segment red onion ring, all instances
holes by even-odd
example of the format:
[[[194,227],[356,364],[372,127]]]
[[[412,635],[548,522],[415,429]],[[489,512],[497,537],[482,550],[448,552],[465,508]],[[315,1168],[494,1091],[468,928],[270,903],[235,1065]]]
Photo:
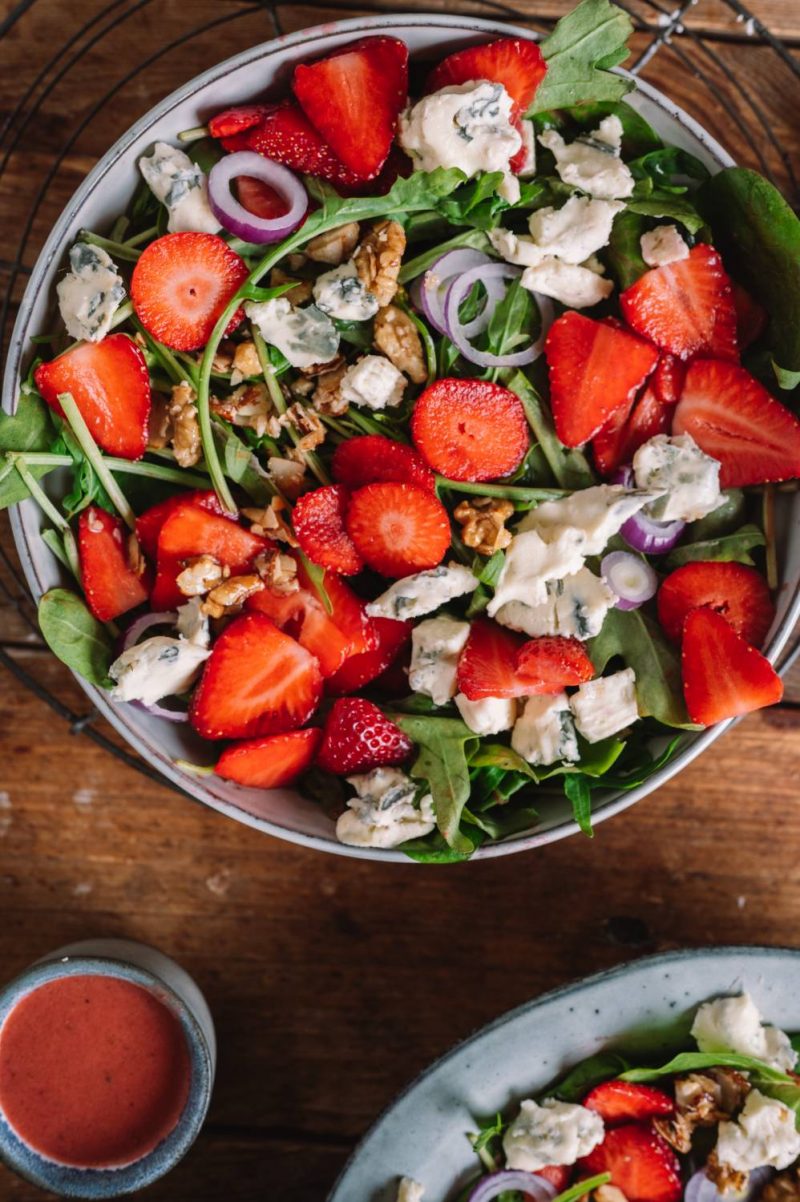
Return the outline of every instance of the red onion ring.
[[[129,704],[146,712],[175,723],[186,723],[189,719],[188,711],[180,711],[168,709],[159,703],[146,704],[138,700],[132,700]]]
[[[606,582],[618,598],[616,605],[620,610],[632,610],[638,608],[655,595],[658,587],[658,579],[655,572],[647,562],[629,552],[616,551],[608,554],[601,560],[601,573]]]
[[[556,1187],[544,1178],[526,1171],[509,1169],[496,1172],[482,1178],[468,1196],[467,1202],[491,1202],[504,1192],[514,1190],[521,1191],[525,1197],[532,1199],[536,1202],[552,1202],[557,1193]]]
[[[303,185],[287,168],[253,151],[239,151],[226,156],[213,166],[208,177],[208,191],[210,207],[219,222],[225,229],[247,242],[265,244],[280,241],[300,225],[308,209],[309,199]],[[250,176],[266,183],[283,197],[288,205],[288,211],[280,217],[262,218],[251,213],[230,193],[230,183],[241,176]]]
[[[640,511],[626,521],[621,528],[620,533],[627,543],[635,550],[648,555],[659,555],[668,553],[677,544],[687,524],[681,520],[666,522],[656,521]],[[633,470],[628,464],[616,470],[610,479],[613,484],[623,484],[627,489],[633,486],[634,479]]]
[[[741,1193],[732,1193],[720,1194],[713,1182],[708,1178],[704,1169],[699,1170],[689,1180],[686,1185],[684,1195],[684,1202],[750,1202],[759,1195],[765,1185],[773,1175],[773,1170],[767,1167],[759,1167],[750,1172],[746,1189]]]
[[[465,271],[448,289],[445,304],[445,318],[447,335],[465,358],[479,366],[487,368],[521,366],[529,364],[537,359],[542,352],[545,337],[554,317],[552,301],[539,294],[535,294],[541,318],[541,327],[538,338],[526,350],[504,355],[496,355],[478,350],[471,345],[467,333],[467,328],[461,323],[458,315],[460,307],[473,285],[479,281],[488,287],[488,282],[494,278],[516,277],[522,275],[522,269],[505,263],[491,262]]]
[[[127,650],[136,643],[144,632],[153,626],[162,625],[174,626],[179,616],[174,612],[158,612],[146,614],[133,621],[126,631],[122,643],[122,651]]]
[[[447,252],[439,257],[425,273],[416,281],[412,288],[412,299],[428,320],[440,334],[449,336],[444,311],[444,305],[451,283],[465,271],[480,266],[487,265],[492,262],[489,256],[477,250],[468,248],[460,248]]]

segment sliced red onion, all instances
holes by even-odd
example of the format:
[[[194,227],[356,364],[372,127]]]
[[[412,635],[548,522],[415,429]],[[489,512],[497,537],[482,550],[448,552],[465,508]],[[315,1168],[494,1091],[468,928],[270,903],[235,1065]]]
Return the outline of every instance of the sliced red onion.
[[[601,573],[609,586],[618,597],[617,608],[624,610],[632,610],[638,608],[655,595],[658,585],[658,580],[655,572],[649,564],[638,556],[626,551],[616,551],[608,554],[601,560]]]
[[[648,555],[661,555],[671,551],[680,538],[687,524],[682,519],[669,522],[661,522],[648,517],[644,512],[640,511],[627,520],[622,526],[620,532],[625,541],[635,550]]]
[[[467,1202],[491,1202],[504,1192],[516,1190],[536,1202],[551,1202],[557,1192],[556,1187],[544,1178],[526,1171],[509,1169],[496,1172],[482,1178],[469,1195]]]
[[[225,229],[247,242],[264,244],[280,241],[300,225],[308,209],[309,199],[304,187],[294,174],[285,167],[253,151],[240,151],[225,156],[212,167],[208,179],[209,204],[216,218]],[[230,184],[240,176],[248,176],[261,180],[281,195],[287,203],[289,210],[278,218],[261,218],[248,211],[231,193]]]
[[[177,623],[178,615],[174,612],[159,612],[146,614],[133,621],[125,633],[122,644],[122,651],[127,650],[136,643],[144,632],[154,626],[164,625],[173,626]]]
[[[526,350],[503,355],[497,355],[477,350],[471,345],[466,328],[459,319],[459,310],[474,284],[479,281],[488,287],[491,280],[497,278],[513,278],[522,274],[521,268],[504,263],[491,262],[466,270],[448,289],[445,305],[446,334],[466,359],[482,367],[509,367],[526,365],[537,359],[542,351],[545,337],[553,318],[552,300],[535,293],[541,320],[541,327],[538,338]]]
[[[615,484],[620,484],[627,488],[632,488],[634,484],[634,476],[632,467],[629,465],[623,465],[617,469],[610,478],[610,483]]]
[[[411,294],[413,301],[439,333],[449,336],[444,311],[444,304],[452,282],[465,271],[491,263],[489,256],[477,250],[468,248],[461,248],[444,253],[412,286]]]
[[[185,723],[190,719],[187,711],[172,710],[159,703],[146,704],[138,700],[133,700],[129,704],[156,716],[175,723]]]
[[[739,1193],[729,1191],[722,1195],[703,1169],[699,1170],[689,1180],[685,1188],[684,1202],[752,1202],[761,1192],[773,1175],[773,1170],[767,1167],[759,1167],[750,1172],[745,1190]]]

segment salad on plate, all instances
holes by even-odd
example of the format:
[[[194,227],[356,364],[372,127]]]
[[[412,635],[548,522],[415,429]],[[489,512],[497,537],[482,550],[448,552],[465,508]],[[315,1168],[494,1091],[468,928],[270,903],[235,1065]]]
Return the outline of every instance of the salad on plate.
[[[579,826],[590,834],[593,791],[633,789],[661,767],[692,732],[780,700],[782,683],[761,651],[773,621],[776,582],[775,494],[800,476],[800,423],[790,407],[800,376],[800,344],[786,296],[800,296],[800,222],[770,184],[750,170],[709,171],[694,155],[665,142],[627,99],[635,81],[610,69],[625,60],[630,19],[606,0],[584,0],[541,42],[506,36],[409,69],[407,46],[393,36],[363,36],[319,60],[296,65],[288,89],[215,114],[207,125],[158,142],[137,160],[141,182],[111,230],[80,231],[57,286],[58,318],[37,344],[14,414],[0,417],[0,505],[31,498],[42,507],[44,541],[74,579],[40,598],[39,623],[53,652],[120,705],[136,705],[197,732],[196,755],[182,767],[260,790],[292,785],[328,809],[344,844],[404,850],[418,860],[466,859],[480,844],[534,828],[547,798],[567,796]],[[62,479],[46,492],[41,477],[58,470]]]

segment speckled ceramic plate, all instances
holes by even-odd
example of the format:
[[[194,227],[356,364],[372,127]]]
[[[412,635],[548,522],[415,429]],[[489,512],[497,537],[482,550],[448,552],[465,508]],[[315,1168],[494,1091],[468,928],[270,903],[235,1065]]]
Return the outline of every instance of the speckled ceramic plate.
[[[650,957],[556,990],[507,1014],[455,1048],[422,1074],[381,1116],[353,1154],[327,1202],[394,1202],[398,1177],[408,1174],[426,1187],[424,1202],[449,1202],[476,1172],[476,1159],[465,1136],[479,1120],[510,1109],[523,1098],[543,1089],[572,1065],[606,1047],[658,1054],[669,1052],[686,1041],[694,1012],[699,1003],[725,993],[750,992],[766,1020],[790,1031],[800,1029],[800,951],[775,948],[726,947],[685,951]]]

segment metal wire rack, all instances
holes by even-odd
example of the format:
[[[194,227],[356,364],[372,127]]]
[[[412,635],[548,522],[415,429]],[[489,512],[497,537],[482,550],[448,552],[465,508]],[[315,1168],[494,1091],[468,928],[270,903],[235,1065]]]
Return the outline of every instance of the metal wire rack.
[[[0,50],[19,41],[21,35],[58,9],[58,25],[68,36],[29,71],[24,63],[14,63],[20,95],[0,125],[0,193],[14,187],[13,166],[28,142],[46,126],[46,152],[26,159],[26,178],[34,184],[21,229],[6,226],[7,243],[0,261],[0,345],[8,347],[15,310],[46,231],[46,201],[57,175],[72,154],[97,157],[104,147],[87,145],[96,119],[140,81],[145,89],[152,74],[177,57],[179,68],[166,87],[148,85],[148,102],[188,79],[200,69],[193,61],[193,51],[214,33],[217,59],[306,24],[365,11],[330,0],[314,7],[235,0],[183,0],[117,0],[71,5],[69,18],[57,0],[18,0],[0,20]],[[682,102],[743,164],[753,166],[775,183],[795,206],[800,205],[800,158],[792,156],[781,139],[781,122],[791,128],[800,107],[800,57],[738,0],[671,0],[615,0],[632,17],[636,31],[629,69]],[[78,712],[37,679],[7,641],[0,649],[0,663],[67,723],[74,734],[88,738],[141,773],[177,791],[182,791],[118,741],[91,709]],[[451,14],[489,17],[546,32],[555,21],[551,3],[529,1],[518,6],[498,0],[473,0],[455,5],[437,0],[416,5],[373,0],[369,12],[417,12],[440,8]],[[17,612],[27,649],[40,643],[34,608],[16,559],[0,547],[0,604]],[[74,125],[52,123],[53,103],[76,86],[90,98]],[[111,69],[86,75],[85,64],[104,50],[112,55]],[[145,21],[153,33],[149,41],[127,44],[128,33]],[[117,138],[131,121],[122,110],[112,136]],[[685,97],[670,84],[690,80],[692,92]],[[800,644],[784,662],[784,671],[800,653]]]

